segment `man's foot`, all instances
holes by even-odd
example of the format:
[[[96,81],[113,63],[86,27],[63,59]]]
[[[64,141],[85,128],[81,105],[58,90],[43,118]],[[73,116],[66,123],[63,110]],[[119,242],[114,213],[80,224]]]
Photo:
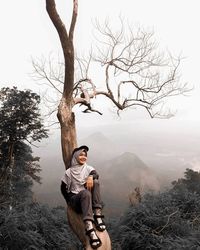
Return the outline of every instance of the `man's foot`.
[[[102,245],[101,241],[97,235],[94,228],[93,228],[89,230],[86,230],[86,234],[89,238],[90,244],[93,249],[97,249],[98,248]]]
[[[97,235],[93,226],[93,224],[91,220],[85,220],[84,223],[85,221],[85,226],[86,234],[89,238],[90,244],[93,249],[96,249],[102,245],[101,241]]]
[[[94,219],[95,225],[97,230],[103,232],[106,228],[106,226],[103,220],[102,220],[104,217],[104,215],[96,214],[94,214]]]

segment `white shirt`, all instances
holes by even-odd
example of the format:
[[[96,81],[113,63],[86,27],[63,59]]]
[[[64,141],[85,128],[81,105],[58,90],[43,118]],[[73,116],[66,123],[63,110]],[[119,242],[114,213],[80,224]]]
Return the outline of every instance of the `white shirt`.
[[[95,170],[94,167],[85,164],[83,165],[79,165],[73,166],[67,169],[62,179],[62,180],[67,186],[67,192],[71,192],[76,194],[85,189],[84,185],[91,171]]]

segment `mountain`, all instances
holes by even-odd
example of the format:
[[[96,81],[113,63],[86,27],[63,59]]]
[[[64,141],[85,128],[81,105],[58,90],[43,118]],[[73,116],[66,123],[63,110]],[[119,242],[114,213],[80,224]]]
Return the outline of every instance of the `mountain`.
[[[160,187],[159,181],[154,173],[138,156],[133,153],[126,152],[106,162],[101,168],[102,169],[97,169],[100,174],[100,177],[102,185],[102,196],[106,206],[108,213],[117,214],[122,212],[128,205],[128,196],[136,187],[140,187],[142,193],[151,190],[157,191]]]
[[[79,141],[79,145],[88,145],[90,149],[88,153],[88,163],[95,167],[100,175],[103,202],[106,204],[105,209],[109,214],[115,215],[121,213],[128,205],[128,196],[134,189],[137,186],[141,187],[143,192],[150,189],[157,190],[159,186],[158,180],[153,172],[136,154],[129,152],[121,153],[116,143],[113,143],[112,138],[111,139],[100,132],[91,135]],[[55,150],[54,153],[47,156],[41,159],[41,164],[43,168],[42,174],[43,180],[43,184],[34,186],[35,197],[40,201],[54,206],[59,205],[65,205],[64,200],[60,193],[60,181],[61,177],[64,173],[64,166],[62,162],[61,154],[58,149],[58,154]]]
[[[130,172],[135,171],[143,170],[147,170],[148,168],[144,162],[137,156],[134,153],[126,152],[118,156],[111,160],[106,163],[106,168],[108,169],[108,173],[112,174],[112,176],[115,175],[127,176],[128,177]]]
[[[98,170],[104,177],[105,179],[110,180],[116,180],[120,181],[120,184],[124,185],[124,183],[130,183],[132,187],[133,186],[139,185],[140,186],[144,189],[152,189],[156,190],[159,188],[159,184],[155,175],[151,169],[136,155],[134,153],[126,152],[118,156],[113,159],[106,162],[102,168]]]
[[[98,133],[94,133],[87,137],[79,141],[79,145],[86,145],[89,147],[88,158],[88,163],[95,166],[100,163],[104,162],[115,157],[116,156],[120,153],[120,151],[115,143],[113,143],[111,139],[107,137],[102,133],[100,132],[96,132]]]

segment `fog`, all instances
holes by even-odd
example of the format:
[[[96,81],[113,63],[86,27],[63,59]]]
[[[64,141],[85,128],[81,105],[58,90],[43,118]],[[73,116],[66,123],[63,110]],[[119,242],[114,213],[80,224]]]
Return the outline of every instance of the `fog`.
[[[116,206],[127,204],[128,200],[127,195],[136,185],[140,185],[144,192],[152,188],[156,192],[170,186],[171,181],[183,176],[185,168],[189,167],[196,170],[200,170],[200,135],[199,131],[200,121],[199,108],[200,104],[199,73],[200,44],[199,21],[199,1],[175,0],[166,1],[154,0],[150,1],[146,0],[135,1],[129,0],[120,1],[110,0],[99,1],[89,0],[80,2],[75,38],[76,51],[84,53],[91,49],[93,28],[92,23],[95,18],[103,22],[109,16],[111,23],[115,23],[120,13],[131,24],[154,30],[156,41],[162,50],[172,52],[173,56],[181,55],[184,59],[180,66],[181,81],[188,82],[190,87],[195,87],[187,96],[177,96],[167,101],[167,105],[176,115],[169,120],[153,120],[141,109],[133,109],[123,113],[118,117],[113,111],[113,107],[104,99],[97,100],[95,108],[102,112],[103,116],[96,114],[82,114],[80,110],[76,110],[77,131],[79,144],[86,144],[90,146],[88,163],[99,169],[102,186],[102,194],[105,199],[106,207],[108,211],[115,202]],[[0,24],[1,37],[0,56],[1,73],[0,80],[1,87],[16,86],[20,89],[30,89],[40,94],[42,98],[47,96],[47,90],[51,96],[52,92],[45,84],[39,85],[31,78],[30,74],[33,70],[30,57],[39,58],[43,55],[47,59],[50,52],[61,53],[58,36],[45,10],[45,1],[38,0],[30,1],[25,0],[17,1],[4,0],[1,7]],[[43,170],[42,172],[43,184],[34,186],[35,198],[52,206],[65,205],[64,201],[59,191],[60,179],[64,172],[64,165],[62,161],[59,128],[50,128],[50,135],[48,139],[41,142],[36,149],[33,146],[34,154],[41,157],[40,163]],[[73,1],[56,0],[61,15],[65,21],[72,16],[67,14]],[[122,181],[117,188],[113,184],[112,174],[108,177],[109,170],[112,169],[116,179],[124,172],[114,171],[116,166],[123,170],[124,164],[129,175],[123,176]],[[104,75],[98,75],[94,67],[90,76],[95,78],[95,84],[102,83]],[[120,191],[122,202],[120,203],[114,193],[116,188]],[[113,197],[112,203],[108,205],[107,189],[111,190],[109,195]],[[41,114],[45,114],[46,109],[44,104],[41,108]],[[126,157],[128,158],[127,165],[120,161]],[[44,116],[45,124],[50,124],[48,119]],[[56,120],[56,114],[52,118],[54,123]]]
[[[102,194],[105,204],[105,210],[109,213],[115,214],[122,213],[128,205],[128,194],[133,191],[136,186],[140,187],[143,194],[149,191],[154,192],[162,191],[170,187],[172,181],[182,177],[186,168],[191,168],[195,170],[200,170],[200,153],[199,155],[200,142],[199,123],[195,123],[173,120],[160,120],[138,119],[135,121],[125,122],[122,120],[114,120],[113,123],[85,127],[80,124],[77,127],[79,145],[85,144],[90,147],[88,155],[88,163],[96,168],[100,175],[100,179],[102,184]],[[62,161],[59,130],[56,130],[44,144],[43,147],[34,150],[34,154],[41,157],[42,175],[43,180],[41,185],[34,185],[35,198],[40,201],[54,206],[61,205],[65,205],[64,200],[60,193],[60,180],[64,172],[64,165]],[[88,118],[92,119],[93,114]]]

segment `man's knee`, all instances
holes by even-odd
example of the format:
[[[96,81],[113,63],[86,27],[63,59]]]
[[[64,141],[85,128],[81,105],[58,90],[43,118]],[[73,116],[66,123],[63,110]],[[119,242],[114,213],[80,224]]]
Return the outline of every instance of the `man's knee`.
[[[84,190],[80,191],[80,193],[81,199],[91,199],[91,192],[88,190]]]
[[[98,179],[94,179],[93,182],[94,186],[99,186],[100,184],[99,180]]]

